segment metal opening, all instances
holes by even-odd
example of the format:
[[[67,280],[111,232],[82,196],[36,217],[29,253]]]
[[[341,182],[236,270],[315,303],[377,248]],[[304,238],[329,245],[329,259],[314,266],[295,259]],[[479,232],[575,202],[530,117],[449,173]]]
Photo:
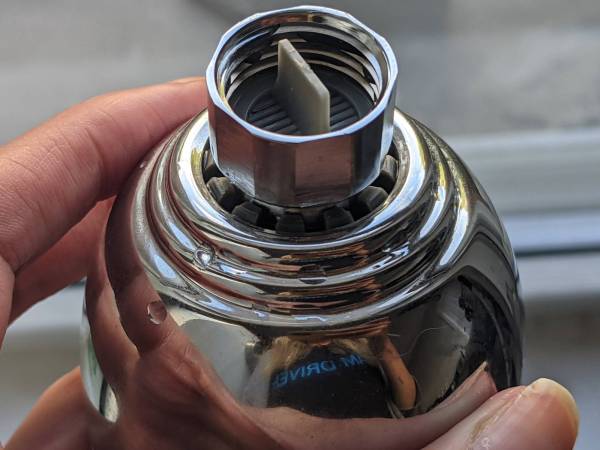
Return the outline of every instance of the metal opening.
[[[264,130],[284,134],[298,134],[294,124],[280,111],[270,95],[270,89],[273,85],[277,63],[277,44],[282,39],[288,39],[330,90],[332,97],[331,117],[332,121],[332,131],[340,130],[367,116],[383,98],[388,98],[393,89],[397,70],[394,55],[385,40],[349,15],[335,10],[324,8],[301,7],[271,12],[256,16],[237,25],[224,35],[213,61],[214,67],[207,73],[209,84],[214,82],[222,101],[242,119]],[[263,116],[265,108],[272,108],[273,114]]]

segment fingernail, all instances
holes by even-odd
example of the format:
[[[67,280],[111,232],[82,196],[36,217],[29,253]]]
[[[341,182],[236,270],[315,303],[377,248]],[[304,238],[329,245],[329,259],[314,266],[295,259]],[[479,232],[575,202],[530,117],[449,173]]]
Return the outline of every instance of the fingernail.
[[[197,76],[193,77],[187,77],[173,80],[168,82],[168,84],[182,84],[197,83],[202,80],[203,77],[200,77]]]
[[[473,441],[473,436],[479,436],[478,431],[482,426],[484,427],[489,419],[499,415],[511,405],[520,394],[524,387],[517,387],[502,391],[490,398],[478,407],[470,405],[465,406],[465,400],[469,396],[464,396],[452,402],[447,406],[434,410],[429,414],[439,416],[435,417],[436,421],[448,420],[448,416],[453,417],[454,423],[447,423],[446,425],[450,424],[445,433],[435,441],[435,448],[459,449],[466,448],[471,448],[468,444]]]
[[[571,426],[571,429],[576,433],[579,426],[579,412],[575,400],[570,392],[560,384],[550,379],[540,378],[526,388],[522,395],[524,397],[531,396],[536,397],[545,397],[554,398],[564,410]]]
[[[528,448],[561,449],[569,449],[573,447],[577,434],[579,417],[575,401],[569,392],[559,384],[549,379],[539,379],[525,388],[506,408],[501,408],[491,415],[482,419],[473,427],[470,442],[471,448],[488,450],[499,449],[520,449],[526,442]]]

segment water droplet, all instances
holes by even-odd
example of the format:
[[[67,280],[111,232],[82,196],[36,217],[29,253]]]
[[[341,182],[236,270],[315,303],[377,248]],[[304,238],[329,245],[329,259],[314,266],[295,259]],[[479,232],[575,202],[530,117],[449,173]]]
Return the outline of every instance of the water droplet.
[[[326,281],[326,275],[324,269],[320,266],[315,264],[312,264],[301,267],[299,271],[299,280],[306,284],[314,285],[315,284],[320,284]]]
[[[200,266],[204,268],[208,267],[213,262],[215,254],[213,249],[208,246],[201,246],[195,251],[194,256],[194,261]]]
[[[147,314],[149,319],[153,324],[158,325],[162,323],[166,319],[167,315],[167,309],[162,301],[155,301],[147,304]]]

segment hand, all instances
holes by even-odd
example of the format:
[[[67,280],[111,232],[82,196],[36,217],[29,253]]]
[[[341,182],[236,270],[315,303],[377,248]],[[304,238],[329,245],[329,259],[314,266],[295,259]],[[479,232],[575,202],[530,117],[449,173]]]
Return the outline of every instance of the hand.
[[[159,324],[144,328],[117,311],[113,293],[105,288],[97,259],[102,257],[98,245],[113,195],[140,158],[166,134],[204,107],[202,80],[191,79],[98,97],[71,109],[0,149],[0,276],[0,339],[7,325],[31,305],[90,272],[92,282],[87,287],[88,312],[93,329],[111,330],[93,335],[99,361],[119,400],[120,414],[115,424],[109,423],[91,407],[84,392],[78,370],[74,370],[50,387],[6,446],[7,450],[54,449],[188,449],[193,448],[308,449],[412,449],[425,447],[431,449],[572,449],[577,431],[577,412],[571,395],[563,388],[550,380],[540,380],[527,387],[517,387],[497,393],[488,373],[482,365],[453,395],[429,413],[406,419],[365,419],[339,420],[315,418],[286,408],[257,409],[241,405],[233,399],[207,362],[169,316]]]

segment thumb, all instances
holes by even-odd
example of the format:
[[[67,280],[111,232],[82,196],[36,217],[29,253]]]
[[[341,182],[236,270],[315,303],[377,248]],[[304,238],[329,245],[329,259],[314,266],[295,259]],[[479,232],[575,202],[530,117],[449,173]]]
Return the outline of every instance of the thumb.
[[[578,426],[578,411],[574,400],[570,393],[558,383],[548,379],[539,379],[529,386],[509,389],[496,394],[473,413],[454,427],[447,433],[432,443],[427,449],[431,450],[444,449],[450,450],[467,448],[477,450],[517,450],[521,449],[538,450],[567,450],[573,448],[577,436]]]
[[[90,417],[90,406],[86,397],[78,369],[75,369],[64,376],[47,389],[24,421],[6,445],[6,450],[84,450],[90,448],[88,442],[88,432]]]

